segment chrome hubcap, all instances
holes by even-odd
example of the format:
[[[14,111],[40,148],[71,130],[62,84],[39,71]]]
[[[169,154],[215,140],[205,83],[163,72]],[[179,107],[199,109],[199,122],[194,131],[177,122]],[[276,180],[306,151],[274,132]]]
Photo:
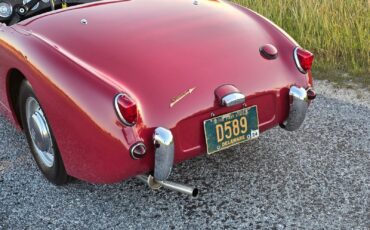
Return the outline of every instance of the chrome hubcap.
[[[26,102],[26,113],[27,123],[31,138],[33,147],[36,153],[43,164],[47,167],[52,167],[54,163],[54,152],[53,148],[51,135],[48,124],[45,117],[43,112],[38,102],[33,97],[29,97]]]

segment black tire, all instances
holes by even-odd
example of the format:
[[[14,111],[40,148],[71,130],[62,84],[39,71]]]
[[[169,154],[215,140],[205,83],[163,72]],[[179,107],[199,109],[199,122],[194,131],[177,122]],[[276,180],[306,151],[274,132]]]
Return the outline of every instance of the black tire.
[[[34,158],[39,168],[46,178],[51,182],[56,185],[62,185],[67,183],[71,179],[67,174],[59,151],[54,136],[47,120],[46,115],[42,113],[45,119],[48,129],[51,138],[49,138],[51,144],[50,149],[53,153],[53,158],[52,162],[50,166],[46,165],[37,152],[34,142],[31,137],[29,123],[27,120],[26,106],[27,100],[35,100],[41,108],[42,108],[37,98],[34,93],[30,84],[28,81],[23,81],[20,90],[19,95],[19,99],[18,103],[22,125],[24,131],[31,151]]]

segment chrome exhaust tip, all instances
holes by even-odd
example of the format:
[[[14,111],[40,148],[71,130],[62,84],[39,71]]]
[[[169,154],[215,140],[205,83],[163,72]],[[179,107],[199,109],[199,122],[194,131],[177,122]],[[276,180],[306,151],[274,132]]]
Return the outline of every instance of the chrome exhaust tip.
[[[137,175],[136,178],[148,185],[151,189],[156,190],[160,189],[162,187],[175,191],[188,195],[190,195],[193,197],[197,197],[199,193],[199,189],[195,188],[185,185],[169,181],[157,181],[153,176],[149,175]]]

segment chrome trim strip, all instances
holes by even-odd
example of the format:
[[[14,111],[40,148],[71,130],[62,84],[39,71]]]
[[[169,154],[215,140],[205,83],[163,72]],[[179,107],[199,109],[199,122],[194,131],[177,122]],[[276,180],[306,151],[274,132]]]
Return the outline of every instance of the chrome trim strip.
[[[298,129],[302,124],[305,118],[307,110],[308,110],[309,102],[307,95],[307,93],[305,89],[301,87],[299,88],[295,86],[292,86],[289,93],[290,101],[291,101],[289,115],[287,119],[281,126],[283,128],[289,131],[294,131]]]
[[[179,102],[194,91],[196,88],[197,87],[192,87],[194,88],[191,88],[179,95],[171,99],[170,108],[174,107],[176,103],[177,104]]]
[[[293,54],[294,59],[296,66],[301,73],[305,74],[308,72],[304,70],[301,66],[299,61],[297,52],[300,47],[298,46],[296,47],[295,48]]]
[[[174,143],[173,136],[170,130],[160,127],[155,129],[153,137],[154,144],[156,148],[155,153],[154,178],[159,181],[167,180],[172,170],[174,159]]]
[[[229,107],[234,105],[241,104],[245,102],[245,95],[241,94],[243,93],[236,92],[227,95],[222,98],[221,102],[223,106],[225,106]]]
[[[133,126],[137,123],[136,122],[132,123],[127,122],[125,118],[122,115],[119,109],[118,105],[118,101],[119,97],[124,96],[126,96],[130,98],[128,94],[124,93],[119,93],[115,96],[114,101],[114,107],[117,115],[119,119],[124,125],[132,127]]]
[[[142,142],[137,142],[137,143],[132,146],[131,146],[130,150],[130,154],[133,159],[136,160],[140,159],[144,157],[146,153],[146,147],[144,143]],[[139,147],[140,147],[140,146],[144,148],[144,153],[140,154],[135,153],[135,149]],[[135,155],[140,155],[140,157],[138,157]]]

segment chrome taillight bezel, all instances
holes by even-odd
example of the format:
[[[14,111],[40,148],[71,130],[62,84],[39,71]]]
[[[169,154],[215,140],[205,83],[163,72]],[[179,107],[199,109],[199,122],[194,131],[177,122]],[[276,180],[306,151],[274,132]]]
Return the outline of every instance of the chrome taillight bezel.
[[[120,112],[118,101],[120,97],[125,96],[131,99],[132,101],[132,99],[128,94],[124,93],[118,93],[114,98],[114,106],[116,114],[120,121],[125,125],[130,127],[134,126],[137,122],[135,122],[131,123],[127,121],[121,113],[121,110]]]
[[[293,54],[294,60],[297,68],[301,73],[305,74],[308,72],[304,70],[301,65],[298,57],[298,50],[302,48],[298,46],[296,47],[295,48]]]

